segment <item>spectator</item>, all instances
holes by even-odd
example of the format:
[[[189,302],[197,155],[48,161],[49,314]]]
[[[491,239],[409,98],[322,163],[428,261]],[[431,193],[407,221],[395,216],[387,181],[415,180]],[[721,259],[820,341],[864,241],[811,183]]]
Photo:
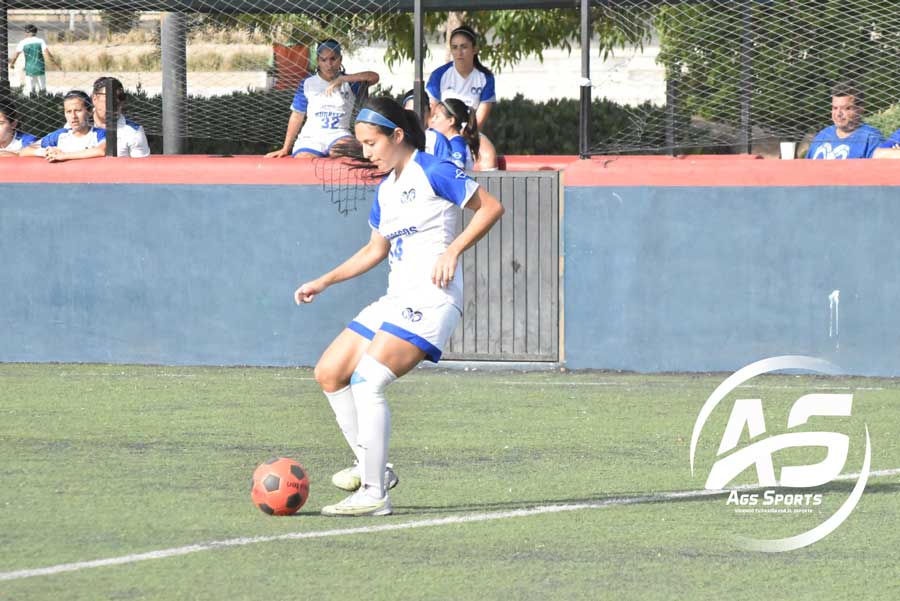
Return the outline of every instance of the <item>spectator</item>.
[[[444,134],[430,127],[425,130],[426,141],[425,144],[425,152],[443,160],[451,160],[450,156],[451,150],[449,141]],[[411,90],[405,94],[401,105],[407,110],[414,111],[414,92]]]
[[[481,63],[478,57],[478,35],[468,26],[462,26],[453,30],[450,35],[450,49],[453,60],[434,71],[429,78],[426,90],[430,99],[432,113],[437,103],[449,98],[457,98],[476,111],[476,119],[479,130],[483,130],[496,98],[493,73]],[[479,169],[484,170],[494,170],[497,166],[497,154],[493,143],[481,134]]]
[[[265,155],[270,158],[278,158],[290,155],[296,158],[310,158],[353,154],[352,149],[358,147],[358,143],[349,128],[354,105],[363,90],[379,81],[379,74],[373,71],[366,71],[353,74],[345,73],[342,66],[341,46],[336,40],[326,39],[319,44],[317,50],[317,72],[300,82],[291,107],[291,113],[283,146],[278,150]],[[311,119],[305,119],[308,113]]]
[[[883,137],[879,130],[862,122],[863,109],[864,105],[862,92],[851,83],[842,83],[832,88],[832,115],[833,125],[820,131],[813,140],[806,156],[809,159],[842,159],[871,158],[876,148],[881,144]]]
[[[450,145],[450,160],[462,169],[473,170],[479,155],[480,139],[476,117],[475,110],[468,107],[461,100],[454,98],[449,98],[437,104],[432,111],[430,123],[433,128],[447,137]]]
[[[898,129],[886,140],[880,144],[873,154],[873,158],[880,159],[893,159],[900,158],[900,129]]]
[[[37,138],[31,134],[23,133],[18,130],[19,124],[19,119],[17,110],[12,102],[0,102],[0,157],[7,157],[18,156],[21,150],[37,141]]]
[[[37,27],[29,24],[25,26],[25,32],[29,35],[19,42],[13,55],[9,61],[9,67],[13,68],[20,54],[25,54],[25,75],[23,91],[24,95],[46,91],[46,67],[45,58],[53,62],[61,69],[61,64],[51,53],[45,41],[37,36]]]
[[[55,131],[21,151],[19,156],[43,156],[49,162],[56,162],[104,156],[106,147],[105,130],[91,126],[91,116],[93,109],[90,97],[84,91],[74,90],[67,93],[63,98],[66,123],[66,127]]]
[[[124,117],[123,113],[126,97],[123,85],[118,79],[111,77],[101,77],[94,82],[91,98],[93,105],[93,121],[96,128],[106,129],[106,91],[108,82],[112,83],[114,95],[114,106],[117,116],[116,132],[117,142],[117,157],[143,158],[150,155],[150,150],[146,135],[142,126]]]

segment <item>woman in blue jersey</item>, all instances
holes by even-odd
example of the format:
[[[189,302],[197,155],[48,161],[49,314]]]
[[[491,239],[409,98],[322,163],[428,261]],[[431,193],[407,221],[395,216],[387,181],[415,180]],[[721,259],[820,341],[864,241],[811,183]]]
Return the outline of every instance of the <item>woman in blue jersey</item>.
[[[425,89],[429,96],[432,115],[441,101],[451,98],[459,99],[475,111],[478,130],[483,130],[496,99],[494,74],[478,59],[478,35],[468,26],[462,26],[453,30],[450,35],[450,50],[453,60],[432,72]],[[492,170],[497,168],[497,154],[493,143],[481,133],[479,169],[484,170]]]
[[[37,138],[30,134],[24,133],[18,130],[19,124],[19,116],[14,104],[11,101],[7,102],[0,102],[0,157],[11,157],[18,156],[21,150],[35,142]]]
[[[89,96],[84,91],[74,90],[67,93],[63,99],[66,126],[49,134],[20,152],[20,156],[42,156],[49,162],[56,162],[104,156],[106,147],[105,130],[93,127],[91,120],[93,106]]]
[[[443,160],[450,160],[451,151],[449,141],[445,135],[429,126],[425,131],[425,152],[435,156]],[[401,103],[404,109],[414,111],[414,91],[410,90],[405,94]],[[426,113],[425,122],[430,122]]]
[[[317,50],[317,72],[300,83],[291,106],[291,114],[282,148],[264,155],[270,158],[290,156],[297,158],[312,158],[330,156],[343,156],[351,154],[356,142],[350,129],[350,122],[354,106],[363,86],[375,85],[380,79],[378,72],[370,71],[348,74],[343,70],[341,45],[335,40],[328,39],[319,43]]]
[[[390,98],[374,98],[356,117],[355,132],[365,158],[384,178],[377,187],[369,218],[371,233],[368,243],[338,267],[296,288],[295,303],[310,303],[330,286],[365,273],[388,257],[390,270],[386,294],[362,310],[327,348],[315,367],[315,376],[335,412],[338,424],[357,459],[357,465],[336,473],[331,481],[340,488],[355,492],[339,503],[322,508],[323,515],[340,516],[386,515],[393,512],[387,490],[397,483],[396,475],[388,468],[387,455],[391,416],[384,397],[385,387],[426,359],[437,363],[462,314],[463,294],[459,256],[485,235],[504,212],[498,200],[452,164],[424,153],[424,133],[416,115]],[[461,207],[474,212],[467,226],[460,232],[458,218]]]
[[[474,168],[479,157],[480,137],[474,109],[470,109],[460,100],[452,98],[438,103],[431,112],[430,126],[448,139],[450,147],[450,160],[461,168],[470,170]]]

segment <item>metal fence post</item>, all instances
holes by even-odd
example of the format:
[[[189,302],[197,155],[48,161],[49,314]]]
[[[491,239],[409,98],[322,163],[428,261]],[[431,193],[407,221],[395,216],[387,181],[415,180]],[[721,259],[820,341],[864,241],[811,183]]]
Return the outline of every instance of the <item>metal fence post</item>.
[[[182,13],[168,13],[163,17],[161,25],[162,67],[162,113],[163,147],[164,154],[182,154],[184,146],[183,141],[183,123],[186,105],[186,73],[187,69],[186,52],[186,16]]]
[[[590,47],[591,33],[590,0],[581,0],[581,38],[582,54],[581,58],[582,68],[582,78],[580,88],[579,148],[580,158],[588,158],[591,146],[591,92],[590,69]]]
[[[117,133],[118,113],[116,106],[115,91],[112,78],[107,78],[105,85],[105,104],[106,148],[105,157],[118,157]]]

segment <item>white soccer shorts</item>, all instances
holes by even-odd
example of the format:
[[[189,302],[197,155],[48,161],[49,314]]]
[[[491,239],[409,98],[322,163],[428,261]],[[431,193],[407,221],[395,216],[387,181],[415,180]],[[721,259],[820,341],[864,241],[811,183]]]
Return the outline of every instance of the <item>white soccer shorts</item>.
[[[301,133],[294,145],[292,151],[292,156],[296,156],[299,152],[305,152],[320,157],[328,156],[332,146],[338,141],[347,137],[353,137],[353,134],[347,129],[317,130],[308,135]]]
[[[447,302],[436,305],[420,305],[405,299],[385,295],[362,310],[350,323],[347,327],[370,340],[374,338],[376,331],[382,330],[415,345],[426,353],[426,358],[434,363],[438,362],[447,343],[459,323],[461,312],[456,306]]]

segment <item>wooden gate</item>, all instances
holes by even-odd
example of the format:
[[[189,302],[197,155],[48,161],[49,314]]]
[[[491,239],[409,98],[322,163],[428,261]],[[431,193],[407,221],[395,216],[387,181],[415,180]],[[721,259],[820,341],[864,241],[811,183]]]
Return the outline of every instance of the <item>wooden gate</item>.
[[[463,254],[464,302],[463,317],[444,354],[447,360],[531,361],[559,361],[560,304],[559,285],[559,210],[560,184],[558,171],[533,172],[498,172],[474,173],[475,179],[502,202],[506,212],[498,224],[472,249]],[[472,212],[464,211],[462,218],[467,225]]]

